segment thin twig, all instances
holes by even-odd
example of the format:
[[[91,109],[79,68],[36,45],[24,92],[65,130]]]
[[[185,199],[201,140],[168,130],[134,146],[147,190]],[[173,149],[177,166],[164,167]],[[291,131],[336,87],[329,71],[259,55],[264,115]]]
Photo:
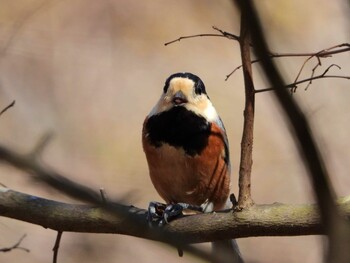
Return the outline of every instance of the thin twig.
[[[187,39],[201,37],[222,37],[227,38],[233,40],[239,41],[239,36],[237,36],[233,34],[222,30],[214,26],[212,28],[217,31],[221,33],[219,34],[211,34],[209,33],[192,35],[186,36],[182,36],[176,39],[165,43],[164,45],[166,46],[173,43],[178,42],[184,39]]]
[[[328,71],[333,67],[335,67],[339,69],[340,71],[341,67],[339,65],[335,64],[331,64],[322,74],[324,77]]]
[[[296,57],[312,57],[307,59],[305,60],[303,64],[301,70],[301,72],[305,65],[311,58],[315,56],[319,59],[322,58],[330,57],[333,55],[350,51],[350,44],[348,43],[344,43],[316,52],[310,53],[277,53],[273,52],[269,53],[269,57],[271,58],[275,58]],[[225,81],[227,81],[238,69],[242,68],[242,65],[240,65],[235,68],[230,73],[226,75],[226,77]],[[260,62],[261,62],[261,59],[256,59],[251,62],[253,64]],[[297,82],[297,78],[299,78],[300,73],[299,75],[300,69],[299,71],[296,80]]]
[[[227,81],[231,76],[232,75],[238,70],[243,67],[242,66],[241,64],[240,66],[238,66],[232,71],[228,74],[226,76],[225,81]],[[256,62],[252,61],[251,61],[252,64]]]
[[[59,248],[61,239],[63,232],[61,231],[57,231],[57,234],[55,243],[53,249],[53,263],[57,263],[57,260]]]
[[[197,34],[195,35],[183,36],[171,41],[165,43],[164,45],[166,46],[176,42],[178,42],[184,39],[187,39],[201,37],[226,37],[220,34]]]
[[[312,70],[312,72],[309,83],[307,85],[305,88],[305,92],[307,90],[312,83],[315,72],[318,67],[319,66],[321,65],[321,61],[318,57],[319,62]],[[321,76],[325,76],[328,71],[333,67],[337,67],[338,69],[342,69],[341,68],[339,65],[335,64],[331,64],[321,75]],[[295,88],[294,93],[296,90]]]
[[[11,103],[7,106],[0,112],[0,116],[10,108],[14,106],[15,105],[15,101],[15,100],[11,102],[13,103]]]
[[[310,77],[311,79],[307,85],[305,89],[306,91],[308,88],[312,83],[312,79],[314,76],[317,68],[321,66],[322,66],[321,59],[317,57],[317,61],[318,61],[316,65],[313,68],[311,72],[311,76]],[[296,85],[294,89],[291,89],[292,92],[295,93],[297,88],[297,87]]]
[[[330,57],[335,54],[342,53],[349,51],[350,51],[350,43],[341,43],[343,44],[338,44],[334,46],[327,48],[321,50],[317,52],[313,52],[295,53],[283,53],[271,52],[269,53],[269,57],[277,58],[284,57],[303,57],[316,56],[324,58],[326,57]]]
[[[26,236],[26,234],[24,234],[13,246],[6,248],[2,248],[1,247],[0,252],[9,252],[13,250],[14,249],[19,249],[29,253],[30,251],[29,249],[22,247],[20,247],[20,245],[23,240]]]
[[[331,55],[345,52],[350,51],[350,44],[346,43],[342,43],[344,44],[340,44],[324,49],[314,53],[309,54],[309,57],[305,60],[300,69],[296,77],[295,82],[297,82],[304,68],[308,61],[309,61],[314,57],[316,57],[318,61],[318,64],[315,66],[316,68],[321,65],[321,58],[330,57]],[[344,47],[344,46],[347,48],[341,48]],[[339,50],[340,47],[341,49]]]
[[[323,75],[323,73],[320,75],[305,79],[285,85],[283,88],[295,88],[295,86],[303,83],[308,82],[310,83],[310,81],[316,80],[324,78],[333,78],[346,79],[350,80],[350,76],[346,76],[328,75]],[[276,90],[277,89],[279,89],[279,87],[270,87],[272,88],[260,89],[255,90],[255,93],[259,93]]]
[[[238,36],[234,34],[224,31],[220,29],[215,26],[212,26],[213,29],[221,33],[221,35],[229,39],[234,40],[240,42],[238,41],[242,41],[241,40],[240,36]]]

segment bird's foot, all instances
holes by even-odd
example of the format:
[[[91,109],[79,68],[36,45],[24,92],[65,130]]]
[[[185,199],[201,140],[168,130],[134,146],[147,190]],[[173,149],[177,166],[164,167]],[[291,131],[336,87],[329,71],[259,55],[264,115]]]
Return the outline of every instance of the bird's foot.
[[[151,226],[155,225],[159,225],[163,218],[163,215],[166,208],[166,204],[161,203],[152,201],[152,202],[149,203],[148,211],[147,215],[147,219]]]
[[[199,206],[189,204],[185,203],[176,203],[167,205],[162,203],[156,202],[150,202],[148,209],[148,220],[152,226],[153,225],[156,224],[162,226],[167,224],[171,221],[182,216],[183,216],[183,210],[191,210],[201,212],[203,212],[203,208]]]

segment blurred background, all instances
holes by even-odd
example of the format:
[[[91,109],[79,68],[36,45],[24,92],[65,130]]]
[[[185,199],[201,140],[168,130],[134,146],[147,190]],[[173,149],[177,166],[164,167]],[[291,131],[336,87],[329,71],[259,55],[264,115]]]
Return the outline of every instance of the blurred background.
[[[211,26],[239,35],[239,13],[229,0],[212,1],[206,0],[185,1],[85,0],[1,0],[0,19],[0,110],[16,99],[16,105],[0,117],[0,143],[21,152],[28,152],[47,131],[52,132],[55,136],[44,152],[43,162],[72,179],[98,189],[103,186],[110,198],[127,197],[130,204],[145,208],[151,200],[161,201],[151,183],[141,144],[141,131],[143,120],[160,96],[166,78],[174,72],[189,71],[201,77],[205,84],[209,95],[225,124],[228,133],[233,167],[232,180],[232,191],[238,193],[237,185],[243,117],[244,95],[242,72],[238,71],[225,82],[225,76],[240,64],[239,48],[236,42],[223,38],[198,38],[180,41],[168,46],[163,44],[182,36],[203,33],[216,33]],[[257,94],[252,183],[253,198],[256,203],[309,203],[314,201],[308,178],[284,120],[270,93]],[[312,52],[350,41],[348,16],[349,10],[346,1],[309,0],[261,0],[257,3],[272,50],[276,52]],[[350,126],[349,108],[350,88],[347,80],[324,79],[316,81],[306,90],[302,85],[293,96],[300,102],[311,122],[328,165],[338,196],[350,195],[350,179],[348,172],[350,140],[348,135]],[[176,250],[151,241],[118,235],[63,233],[58,262],[153,262],[160,259],[165,262],[201,262],[186,253],[180,260]],[[314,236],[288,237],[245,238],[238,241],[243,255],[247,262],[321,262],[324,238]],[[6,247],[15,243],[24,234],[28,235],[21,244],[32,251],[28,254],[20,250],[0,254],[0,262],[51,262],[56,232],[30,224],[0,217],[0,247]],[[10,188],[30,194],[72,203],[77,202],[38,183],[30,180],[29,176],[1,163],[0,170],[0,182]],[[322,67],[315,73],[321,73],[334,62],[343,69],[331,68],[331,74],[350,75],[350,52],[322,60]],[[278,59],[279,65],[287,81],[293,82],[305,58]],[[255,64],[254,73],[257,88],[267,88]],[[318,61],[312,59],[303,72],[302,77],[307,78]]]

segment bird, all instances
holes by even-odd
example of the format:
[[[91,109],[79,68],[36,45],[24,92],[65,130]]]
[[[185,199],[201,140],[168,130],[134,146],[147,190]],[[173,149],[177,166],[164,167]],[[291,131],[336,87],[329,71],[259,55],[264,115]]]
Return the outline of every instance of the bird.
[[[224,125],[209,97],[203,82],[197,75],[187,72],[181,72],[170,75],[166,80],[159,100],[144,120],[142,132],[142,143],[148,165],[150,178],[156,190],[167,205],[183,203],[199,207],[205,212],[218,211],[229,207],[230,183],[231,168],[228,139]],[[235,261],[228,261],[222,260],[222,262],[242,262],[237,243],[224,240],[213,242],[213,252],[224,254],[226,246],[227,251],[233,251],[233,257],[240,259]]]

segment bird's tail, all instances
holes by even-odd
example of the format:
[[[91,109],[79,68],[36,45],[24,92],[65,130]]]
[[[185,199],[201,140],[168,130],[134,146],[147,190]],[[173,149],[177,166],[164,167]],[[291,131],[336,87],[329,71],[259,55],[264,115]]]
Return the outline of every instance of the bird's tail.
[[[237,243],[235,240],[222,240],[218,241],[212,242],[213,263],[244,263]]]

